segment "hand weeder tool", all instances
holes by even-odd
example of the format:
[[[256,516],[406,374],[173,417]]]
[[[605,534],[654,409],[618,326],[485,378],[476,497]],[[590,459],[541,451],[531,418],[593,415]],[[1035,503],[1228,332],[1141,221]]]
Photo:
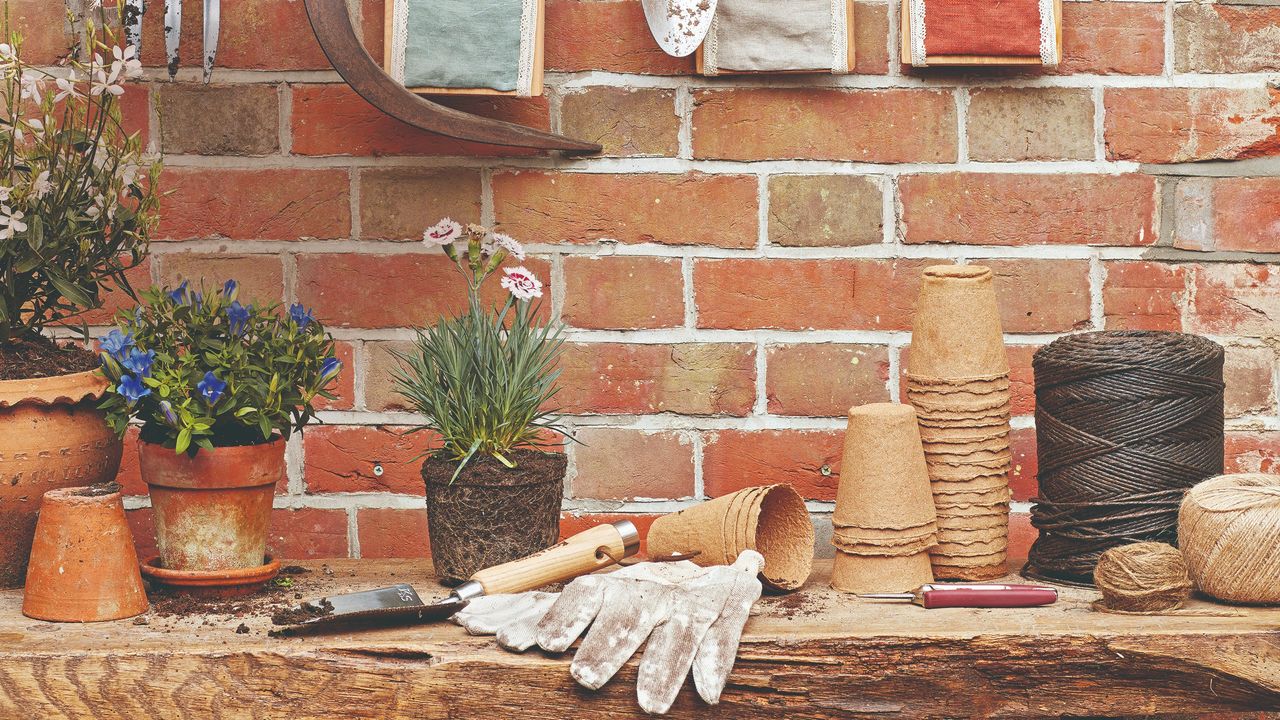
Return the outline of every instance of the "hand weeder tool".
[[[1057,590],[1048,586],[992,584],[926,584],[911,592],[863,594],[857,597],[874,600],[907,601],[928,609],[955,607],[984,608],[1004,608],[1033,607],[1053,604],[1058,598]]]
[[[133,46],[135,50],[135,57],[141,58],[142,20],[146,7],[145,0],[125,0],[123,7],[122,23],[124,30],[124,35],[126,46]]]
[[[553,546],[525,558],[482,570],[454,589],[449,595],[429,603],[424,602],[412,586],[404,583],[384,588],[326,597],[299,607],[296,611],[314,615],[283,629],[285,634],[299,634],[322,628],[357,625],[391,625],[412,624],[448,618],[476,598],[487,595],[517,593],[577,577],[611,565],[639,552],[639,530],[629,521],[623,520],[594,527],[570,537]]]
[[[220,0],[203,0],[203,35],[202,42],[203,82],[209,83],[215,62],[220,29]],[[175,78],[180,62],[180,48],[182,17],[182,0],[165,0],[165,36],[168,72],[171,79]],[[137,15],[141,23],[141,10]]]

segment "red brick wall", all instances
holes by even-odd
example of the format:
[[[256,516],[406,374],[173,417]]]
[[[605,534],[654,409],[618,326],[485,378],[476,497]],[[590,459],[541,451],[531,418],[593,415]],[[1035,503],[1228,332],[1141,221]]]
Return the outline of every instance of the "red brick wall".
[[[896,61],[898,0],[858,2],[856,76],[705,80],[692,75],[692,60],[667,58],[649,39],[637,0],[547,0],[547,96],[530,100],[456,99],[456,107],[603,142],[605,157],[576,160],[551,159],[435,137],[400,125],[359,100],[331,71],[311,36],[301,0],[223,0],[223,33],[215,85],[197,83],[200,13],[186,12],[186,67],[175,84],[163,80],[159,5],[149,11],[145,56],[151,80],[128,93],[130,120],[166,158],[164,218],[144,280],[236,277],[258,298],[306,303],[334,329],[349,369],[324,421],[293,444],[272,535],[276,551],[290,556],[415,555],[425,552],[425,515],[415,460],[428,438],[403,433],[415,420],[389,388],[390,348],[403,347],[413,326],[459,306],[458,283],[441,256],[415,241],[438,216],[494,223],[534,247],[533,268],[550,280],[552,311],[572,326],[561,398],[586,444],[570,448],[569,513],[602,517],[654,513],[751,484],[790,480],[825,513],[839,475],[842,414],[850,404],[899,398],[918,270],[938,258],[989,263],[997,271],[1017,389],[1016,534],[1027,541],[1026,502],[1036,493],[1031,352],[1059,334],[1089,328],[1162,328],[1204,333],[1228,345],[1230,466],[1268,470],[1280,452],[1273,352],[1280,281],[1280,202],[1279,153],[1280,6],[1156,2],[1065,2],[1064,64],[1053,72],[905,70]],[[53,59],[63,45],[57,1],[9,0],[10,13],[41,58]],[[353,0],[372,53],[381,53],[382,1]],[[132,492],[144,494],[132,465],[125,474]],[[146,529],[145,500],[137,498],[135,518]]]

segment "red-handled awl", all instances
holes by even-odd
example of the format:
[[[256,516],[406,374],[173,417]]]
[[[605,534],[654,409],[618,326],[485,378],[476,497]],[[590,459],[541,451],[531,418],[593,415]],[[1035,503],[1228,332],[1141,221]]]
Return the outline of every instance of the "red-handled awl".
[[[911,592],[864,594],[857,596],[865,599],[899,601],[908,601],[928,609],[955,607],[984,608],[1009,608],[1042,606],[1054,603],[1058,597],[1057,590],[1051,587],[1031,585],[983,584],[926,584]]]

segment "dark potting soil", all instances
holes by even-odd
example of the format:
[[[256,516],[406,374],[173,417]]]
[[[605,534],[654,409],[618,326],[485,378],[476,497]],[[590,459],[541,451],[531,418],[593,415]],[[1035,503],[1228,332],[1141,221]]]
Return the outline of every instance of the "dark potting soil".
[[[6,343],[0,343],[0,380],[33,379],[88,371],[98,368],[101,362],[96,354],[71,343],[61,346],[54,341],[43,336],[33,336]]]
[[[239,617],[267,615],[296,605],[304,596],[302,590],[303,584],[299,578],[311,571],[299,566],[287,566],[282,568],[278,577],[269,582],[254,594],[242,597],[225,599],[192,597],[155,586],[150,587],[148,593],[152,614],[161,617],[203,615],[215,615]]]
[[[277,626],[288,625],[296,625],[317,618],[332,614],[334,607],[327,599],[322,598],[316,603],[310,602],[288,608],[274,613],[271,618],[272,624]]]

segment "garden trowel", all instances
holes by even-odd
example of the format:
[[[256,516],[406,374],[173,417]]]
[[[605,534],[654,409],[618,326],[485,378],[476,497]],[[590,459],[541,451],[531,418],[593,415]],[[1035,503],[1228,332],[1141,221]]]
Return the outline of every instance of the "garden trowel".
[[[330,630],[342,630],[363,626],[381,626],[414,624],[447,618],[467,605],[470,600],[486,595],[517,593],[577,577],[611,565],[637,553],[639,548],[639,532],[631,521],[624,520],[594,527],[570,537],[551,547],[524,558],[479,571],[445,597],[425,603],[411,585],[403,583],[392,586],[322,598],[277,615],[272,622],[284,626],[282,634],[300,634]]]
[[[668,54],[675,57],[684,57],[694,53],[707,34],[716,10],[717,0],[642,0],[642,4],[651,33],[661,48]]]

